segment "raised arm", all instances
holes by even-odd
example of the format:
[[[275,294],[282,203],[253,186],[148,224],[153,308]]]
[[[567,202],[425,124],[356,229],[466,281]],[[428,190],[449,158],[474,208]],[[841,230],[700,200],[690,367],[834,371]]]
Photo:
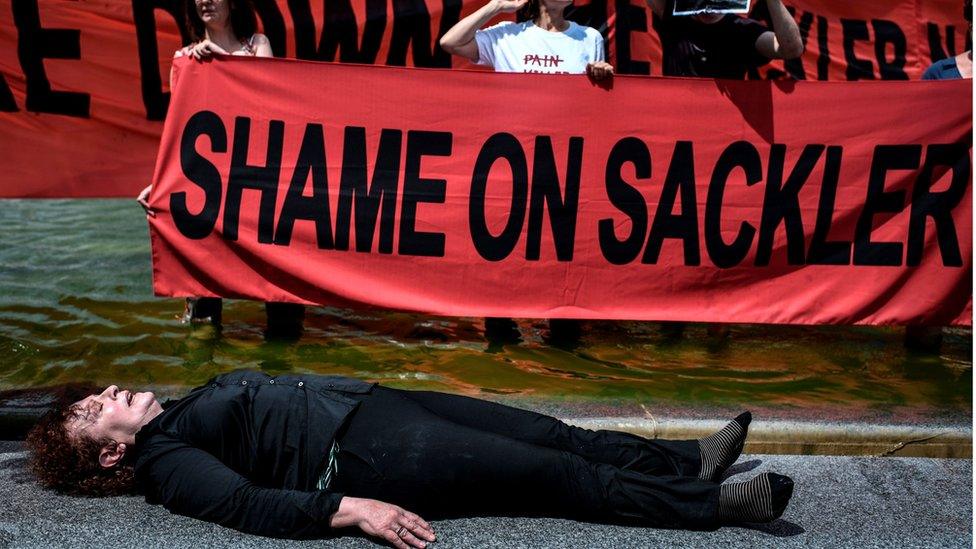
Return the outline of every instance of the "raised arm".
[[[764,33],[757,39],[756,50],[762,55],[771,59],[791,59],[799,57],[803,54],[804,50],[798,27],[793,17],[786,8],[781,0],[766,0],[772,23],[773,31]]]
[[[475,32],[496,16],[503,13],[513,13],[526,4],[528,0],[490,0],[489,2],[473,13],[461,20],[445,33],[439,41],[440,46],[449,53],[463,57],[476,63],[479,59],[479,51],[475,38]]]

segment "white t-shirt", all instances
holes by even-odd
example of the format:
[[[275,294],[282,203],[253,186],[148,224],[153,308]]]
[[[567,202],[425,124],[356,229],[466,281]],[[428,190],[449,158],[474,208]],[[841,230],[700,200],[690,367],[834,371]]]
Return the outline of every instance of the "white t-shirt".
[[[585,73],[587,64],[604,60],[603,38],[597,30],[570,22],[567,30],[563,32],[547,31],[529,21],[521,23],[504,22],[475,32],[475,39],[479,49],[478,64],[490,66],[497,72],[557,73],[576,74]]]

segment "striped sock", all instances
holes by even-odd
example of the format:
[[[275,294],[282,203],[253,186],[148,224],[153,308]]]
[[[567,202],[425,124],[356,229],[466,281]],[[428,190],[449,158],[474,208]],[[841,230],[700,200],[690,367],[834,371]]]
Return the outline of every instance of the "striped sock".
[[[745,482],[729,483],[721,485],[719,499],[719,519],[725,524],[747,522],[768,522],[780,517],[783,513],[792,495],[794,484],[791,478],[775,473],[765,473]]]
[[[750,412],[743,412],[721,430],[709,436],[699,440],[699,444],[702,464],[699,475],[699,479],[717,482],[726,469],[738,459],[742,451],[752,417]]]

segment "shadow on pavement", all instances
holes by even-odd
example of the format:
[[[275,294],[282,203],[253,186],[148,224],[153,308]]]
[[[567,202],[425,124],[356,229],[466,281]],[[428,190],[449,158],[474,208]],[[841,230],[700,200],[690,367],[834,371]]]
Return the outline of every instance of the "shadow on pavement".
[[[737,463],[729,467],[724,473],[722,477],[722,482],[732,477],[755,469],[761,465],[763,461],[756,459],[738,463]]]
[[[763,524],[755,524],[743,525],[742,527],[746,529],[758,531],[772,536],[781,538],[797,536],[806,532],[804,528],[798,524],[782,519],[778,519],[772,522]]]

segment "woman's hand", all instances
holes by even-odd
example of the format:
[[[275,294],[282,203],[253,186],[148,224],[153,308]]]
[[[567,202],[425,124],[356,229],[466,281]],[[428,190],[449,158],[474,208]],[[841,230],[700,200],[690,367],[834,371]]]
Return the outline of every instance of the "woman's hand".
[[[228,53],[222,48],[208,39],[206,39],[190,46],[188,55],[199,61],[211,58],[215,54],[221,54],[225,55]]]
[[[147,216],[151,217],[155,217],[155,212],[151,208],[148,202],[148,198],[150,194],[152,189],[152,185],[150,184],[141,191],[138,195],[136,199],[137,203],[143,208]]]
[[[494,2],[497,13],[513,13],[517,11],[526,4],[529,0],[491,0]]]
[[[330,525],[335,528],[357,525],[366,534],[384,539],[392,545],[400,549],[425,548],[428,542],[436,541],[435,534],[429,524],[417,515],[394,505],[377,500],[349,497],[342,497],[338,510],[330,518]]]
[[[600,61],[598,62],[587,64],[587,74],[591,76],[595,80],[599,81],[605,79],[612,78],[614,74],[614,70],[613,66],[606,62]]]

